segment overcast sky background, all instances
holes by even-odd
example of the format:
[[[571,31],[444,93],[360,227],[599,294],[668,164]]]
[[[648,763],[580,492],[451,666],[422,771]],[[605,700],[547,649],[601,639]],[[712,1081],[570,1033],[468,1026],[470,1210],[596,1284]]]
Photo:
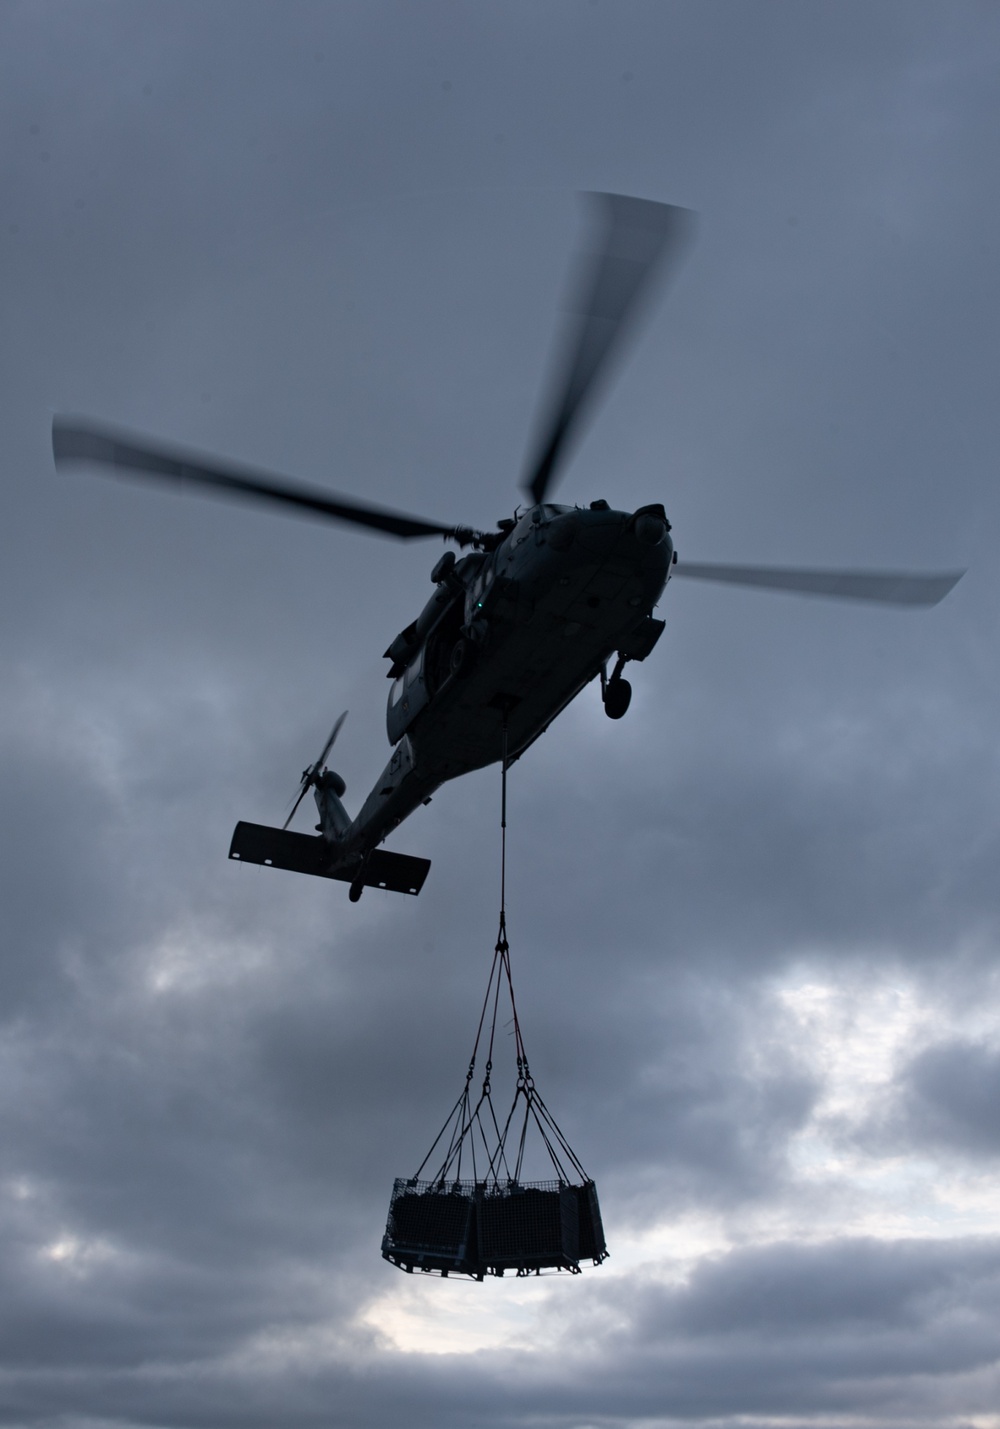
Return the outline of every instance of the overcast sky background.
[[[0,429],[3,433],[0,985],[0,1421],[6,1425],[522,1429],[1000,1426],[1000,763],[998,391],[1000,12],[995,5],[680,3],[21,3],[0,8]],[[384,648],[424,603],[439,549],[52,468],[53,413],[85,413],[445,521],[487,526],[511,511],[549,366],[585,189],[613,189],[697,209],[699,235],[561,482],[560,500],[665,503],[682,558],[969,572],[940,608],[919,614],[676,582],[660,606],[668,626],[619,725],[588,690],[511,774],[509,925],[524,1033],[539,1087],[600,1189],[612,1259],[579,1277],[477,1284],[405,1277],[378,1256],[393,1177],[412,1174],[460,1088],[496,932],[499,776],[491,770],[444,789],[389,844],[434,860],[420,899],[397,898],[226,862],[235,820],[277,823],[338,711],[351,710],[336,753],[353,812],[386,760]]]

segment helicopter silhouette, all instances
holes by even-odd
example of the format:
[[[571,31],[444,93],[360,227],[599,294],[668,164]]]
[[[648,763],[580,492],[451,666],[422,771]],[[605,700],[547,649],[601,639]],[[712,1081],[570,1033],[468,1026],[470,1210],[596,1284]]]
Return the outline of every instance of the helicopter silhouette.
[[[664,507],[657,501],[625,513],[598,499],[586,507],[553,504],[548,498],[582,421],[658,282],[675,269],[691,236],[693,215],[680,207],[617,194],[589,195],[598,212],[597,239],[577,276],[572,320],[522,483],[531,504],[490,531],[441,524],[154,441],[81,418],[55,417],[51,434],[56,464],[91,462],[118,474],[189,485],[221,495],[280,504],[308,515],[361,527],[403,540],[442,536],[467,554],[446,550],[431,570],[434,592],[418,616],[391,641],[384,655],[390,661],[387,733],[394,753],[354,819],[343,806],[344,780],[325,765],[345,716],[339,718],[320,756],[303,772],[294,808],[282,829],[240,821],[233,835],[229,858],[345,881],[355,902],[367,885],[416,895],[424,883],[430,861],[381,849],[386,837],[445,782],[502,760],[505,768],[531,745],[584,687],[599,677],[604,710],[614,720],[626,714],[632,694],[624,666],[648,658],[666,624],[652,613],[672,576],[912,607],[937,604],[964,573],[920,574],[779,568],[678,561]],[[316,836],[295,833],[287,826],[310,788],[320,813]]]

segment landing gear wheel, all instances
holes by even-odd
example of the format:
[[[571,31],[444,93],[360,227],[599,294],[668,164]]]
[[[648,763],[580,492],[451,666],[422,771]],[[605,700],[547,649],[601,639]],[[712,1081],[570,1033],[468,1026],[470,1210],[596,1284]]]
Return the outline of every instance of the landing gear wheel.
[[[632,694],[632,687],[628,681],[620,677],[615,677],[608,682],[604,693],[604,701],[605,711],[609,718],[616,720],[622,718],[629,708]]]

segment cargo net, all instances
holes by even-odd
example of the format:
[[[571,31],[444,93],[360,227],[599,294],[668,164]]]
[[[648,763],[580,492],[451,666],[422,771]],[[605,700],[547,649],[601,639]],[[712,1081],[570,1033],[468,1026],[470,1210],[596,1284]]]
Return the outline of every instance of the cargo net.
[[[508,1272],[523,1276],[559,1271],[579,1273],[582,1261],[600,1265],[607,1253],[596,1189],[547,1108],[531,1075],[516,1011],[504,914],[501,910],[499,934],[464,1089],[414,1177],[395,1181],[382,1248],[383,1257],[404,1271],[466,1276],[479,1280]],[[499,1014],[509,1001],[511,1017],[501,1032],[512,1026],[516,1057],[516,1084],[509,1112],[501,1119],[493,1102],[492,1077]],[[551,1167],[550,1179],[525,1181],[521,1178],[529,1141],[534,1155],[540,1146]],[[478,1099],[473,1084],[480,1045],[485,1043],[486,1059]],[[433,1175],[421,1180],[436,1153],[442,1157]]]

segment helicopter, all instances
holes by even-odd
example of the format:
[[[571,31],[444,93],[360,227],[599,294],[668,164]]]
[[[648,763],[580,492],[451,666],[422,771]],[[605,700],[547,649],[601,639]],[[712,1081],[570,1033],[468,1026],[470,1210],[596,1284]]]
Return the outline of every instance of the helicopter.
[[[108,471],[265,503],[404,540],[438,537],[454,544],[430,570],[434,591],[419,614],[388,643],[387,735],[394,752],[354,819],[344,806],[345,781],[326,763],[345,717],[338,719],[319,757],[303,772],[293,809],[282,829],[240,821],[233,834],[229,858],[347,882],[354,902],[368,886],[417,895],[431,866],[428,860],[381,849],[386,837],[447,781],[497,762],[507,770],[584,688],[597,679],[606,715],[617,721],[626,714],[632,693],[624,668],[650,656],[666,625],[654,613],[670,579],[680,577],[911,607],[936,605],[964,573],[918,574],[707,564],[679,560],[664,507],[659,501],[621,512],[601,498],[586,507],[556,504],[548,499],[582,421],[659,283],[675,269],[690,241],[694,215],[679,206],[618,194],[588,195],[598,214],[592,244],[576,277],[570,325],[522,482],[529,504],[488,531],[441,524],[230,462],[171,446],[87,419],[56,416],[51,434],[56,465],[92,463]],[[288,825],[309,789],[320,813],[314,837],[292,831]]]

